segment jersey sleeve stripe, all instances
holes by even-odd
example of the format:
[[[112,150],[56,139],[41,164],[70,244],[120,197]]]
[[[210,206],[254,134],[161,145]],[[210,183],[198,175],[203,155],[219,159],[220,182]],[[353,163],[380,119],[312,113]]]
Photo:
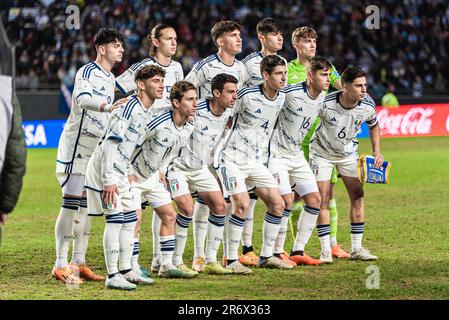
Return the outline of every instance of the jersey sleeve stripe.
[[[195,69],[196,70],[198,71],[206,64],[217,59],[215,55],[212,55],[199,62]]]
[[[84,95],[88,95],[92,97],[92,94],[88,92],[81,92],[81,93],[77,95],[76,99],[77,99],[81,96]]]
[[[255,92],[259,92],[261,90],[257,87],[253,87],[249,88],[246,88],[242,90],[238,93],[238,99],[240,99],[244,96],[249,93]]]
[[[127,119],[129,119],[130,115],[131,115],[134,108],[138,103],[138,100],[134,98],[130,100],[125,107],[125,108],[123,112],[123,117]]]
[[[92,67],[93,65],[92,61],[91,63],[87,64],[84,69],[83,71],[82,78],[87,78],[87,73],[88,69]]]
[[[303,90],[303,86],[302,83],[298,83],[300,84],[290,85],[289,85],[284,89],[282,90],[286,93],[289,93],[295,91],[301,91]]]
[[[243,59],[242,62],[242,63],[246,64],[245,63],[254,58],[259,56],[261,54],[258,52],[254,52],[250,54]]]
[[[116,79],[115,84],[116,86],[122,94],[126,94],[126,92],[122,87],[117,81]]]
[[[147,126],[149,130],[152,130],[159,125],[164,122],[172,118],[170,112],[167,112],[153,120]]]

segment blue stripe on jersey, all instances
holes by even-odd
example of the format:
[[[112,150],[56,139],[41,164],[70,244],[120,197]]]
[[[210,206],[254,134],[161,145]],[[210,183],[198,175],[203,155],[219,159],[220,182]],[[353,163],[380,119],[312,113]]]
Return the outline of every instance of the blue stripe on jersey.
[[[126,94],[126,92],[120,85],[116,80],[115,83],[116,86],[122,94]]]
[[[216,55],[212,55],[208,57],[199,62],[198,63],[198,64],[194,69],[198,71],[199,70],[206,64],[215,60],[217,60],[217,59]]]
[[[138,105],[139,102],[135,96],[125,105],[124,111],[123,109],[122,115],[124,118],[129,119],[135,106]]]
[[[340,91],[336,91],[338,92],[334,92],[327,95],[324,100],[326,102],[331,101],[336,99],[337,95],[337,93],[342,92]]]
[[[88,92],[82,92],[79,94],[78,95],[76,98],[77,100],[80,96],[84,95],[88,95],[92,97],[92,94]]]
[[[150,122],[147,126],[149,130],[152,130],[162,123],[170,119],[171,119],[171,113],[170,111],[168,112],[163,114]]]
[[[285,93],[289,93],[295,91],[301,91],[303,90],[303,86],[302,83],[300,83],[293,85],[289,85],[284,89],[283,90]]]
[[[254,86],[256,87],[250,87],[239,90],[238,95],[238,99],[240,99],[245,95],[248,93],[260,91],[259,86]]]
[[[89,79],[92,72],[94,70],[98,68],[100,70],[101,70],[98,66],[98,65],[93,62],[92,61],[92,65],[85,69],[84,71],[86,74],[85,79]]]
[[[203,100],[199,102],[197,106],[197,111],[207,108],[208,108],[208,100]]]
[[[139,62],[132,65],[130,68],[132,71],[136,71],[138,69],[144,64],[148,62],[154,61],[154,60],[151,56],[150,58],[146,58]]]
[[[82,78],[87,78],[87,72],[89,68],[93,67],[93,63],[91,62],[86,65],[84,70],[83,71]]]
[[[260,51],[256,51],[258,52],[254,52],[245,57],[242,61],[243,64],[244,62],[244,64],[250,60],[254,58],[259,56],[263,58],[263,56]]]

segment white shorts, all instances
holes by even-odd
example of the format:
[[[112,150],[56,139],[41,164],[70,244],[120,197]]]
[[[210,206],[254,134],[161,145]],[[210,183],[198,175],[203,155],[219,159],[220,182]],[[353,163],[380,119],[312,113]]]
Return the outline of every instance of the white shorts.
[[[141,210],[142,203],[148,202],[153,209],[155,209],[164,205],[173,203],[169,192],[166,188],[164,184],[160,179],[159,172],[157,172],[147,179],[142,178],[137,173],[138,180],[132,184],[132,191],[134,195],[134,206]]]
[[[292,188],[301,196],[314,192],[319,192],[316,179],[303,155],[290,158],[271,158],[269,162],[269,169],[279,184],[279,188],[281,195],[292,193]]]
[[[59,173],[60,172],[56,173],[57,178],[61,186],[63,196],[64,195],[72,195],[81,197],[84,189],[84,184],[85,176],[83,175],[75,174]]]
[[[330,181],[331,179],[333,166],[335,166],[341,176],[352,177],[358,178],[357,172],[358,154],[356,153],[352,155],[338,160],[329,160],[319,156],[315,154],[310,154],[310,158],[309,161],[311,169],[315,176],[317,181]]]
[[[228,195],[233,195],[245,192],[254,188],[278,188],[278,183],[265,165],[259,163],[239,166],[237,164],[229,162],[222,163],[217,171],[223,186],[223,190],[226,190]]]
[[[198,192],[212,192],[221,191],[219,184],[215,177],[207,167],[202,168],[198,170],[188,171],[182,170],[178,168],[174,167],[170,167],[167,173],[167,178],[169,186],[170,191],[173,198],[188,194],[194,194]]]
[[[115,194],[115,202],[108,204],[104,203],[102,199],[103,191],[92,187],[86,186],[87,192],[87,196],[88,214],[91,216],[110,215],[117,214],[123,212],[130,212],[140,208],[135,206],[135,202],[131,186],[128,181],[128,177],[123,177],[117,184],[119,195]]]

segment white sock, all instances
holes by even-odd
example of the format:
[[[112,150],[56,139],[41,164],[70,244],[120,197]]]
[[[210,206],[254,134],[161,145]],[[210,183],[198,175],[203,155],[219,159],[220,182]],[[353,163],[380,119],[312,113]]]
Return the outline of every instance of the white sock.
[[[175,245],[175,235],[173,234],[174,235],[164,236],[159,236],[160,240],[161,256],[161,269],[174,269],[175,267],[172,262]]]
[[[124,216],[123,213],[112,215],[106,215],[106,223],[103,237],[103,241],[104,255],[106,263],[107,270],[109,275],[115,274],[119,272],[118,265],[119,256],[120,252],[120,232],[122,228],[124,220]]]
[[[55,228],[56,256],[55,267],[60,268],[68,266],[68,256],[70,241],[72,238],[72,229],[74,217],[78,212],[80,198],[73,198],[63,197],[60,212],[56,221]]]
[[[124,213],[124,223],[121,229],[120,234],[120,243],[119,270],[123,271],[132,269],[131,261],[133,252],[134,244],[134,233],[137,222],[137,215],[135,211],[131,212]]]
[[[187,239],[188,235],[188,229],[192,218],[185,216],[180,213],[178,213],[176,217],[176,228],[175,245],[173,257],[173,265],[177,266],[184,263],[182,257],[184,252]]]
[[[231,202],[227,202],[226,212],[224,228],[223,233],[223,238],[222,242],[223,246],[223,256],[226,256],[227,250],[227,235],[229,224],[229,219],[233,212],[233,207]]]
[[[198,198],[194,205],[193,222],[194,247],[194,259],[205,256],[205,251],[204,249],[207,232],[208,217],[210,212],[209,208],[206,204],[202,203],[200,199]]]
[[[223,233],[225,220],[225,216],[220,216],[210,213],[208,221],[207,237],[206,252],[206,263],[213,263],[217,261],[217,252],[223,237]]]
[[[260,257],[270,258],[273,254],[273,250],[274,244],[278,235],[282,218],[283,217],[278,217],[271,214],[267,212],[264,221],[262,229],[263,235],[263,240],[261,253]]]
[[[83,247],[84,252],[84,256],[86,256],[89,240],[90,234],[92,217],[88,215],[87,214],[87,218],[85,222],[83,234],[84,242],[83,240],[84,245],[84,249]]]
[[[310,238],[315,227],[317,218],[320,211],[320,209],[311,207],[305,205],[303,208],[298,221],[297,228],[297,232],[294,245],[292,251],[304,251],[305,246],[308,242]]]
[[[229,218],[229,222],[227,228],[227,243],[226,248],[227,250],[226,254],[227,260],[238,260],[238,249],[241,239],[242,235],[243,227],[245,220],[233,214]]]
[[[290,213],[291,213],[291,209],[284,209],[283,215],[282,217],[278,235],[275,242],[274,247],[274,253],[280,254],[284,252],[284,248],[286,237],[289,219]]]
[[[131,263],[132,269],[140,272],[140,266],[138,261],[140,248],[139,237],[135,238],[134,237],[133,255],[132,253]]]
[[[153,211],[152,228],[152,235],[153,253],[152,266],[156,266],[160,265],[161,253],[160,245],[160,241],[159,237],[161,225],[162,222],[158,215],[155,211]]]
[[[322,251],[323,252],[329,252],[331,251],[330,240],[330,225],[328,224],[324,224],[322,225],[317,225],[317,232],[320,240]]]
[[[257,199],[250,199],[248,214],[247,214],[243,228],[242,237],[242,246],[248,247],[252,246],[252,239],[254,220],[254,212],[257,201]]]
[[[87,199],[81,197],[80,206],[74,220],[73,227],[73,234],[74,238],[73,241],[72,262],[78,265],[85,264],[85,243],[84,245],[85,238],[84,234],[85,230],[85,226],[87,222],[88,218],[87,209]]]
[[[364,228],[364,222],[359,222],[361,223],[351,223],[350,229],[351,231],[351,250],[352,252],[362,247],[362,243]]]

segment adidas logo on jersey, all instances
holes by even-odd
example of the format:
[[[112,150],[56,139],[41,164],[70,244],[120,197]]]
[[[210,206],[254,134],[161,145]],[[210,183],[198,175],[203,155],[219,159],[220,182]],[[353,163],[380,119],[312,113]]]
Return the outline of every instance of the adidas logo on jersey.
[[[335,117],[334,117],[329,121],[333,121],[333,122],[337,121]]]
[[[166,138],[162,141],[164,142],[168,142],[168,138]]]
[[[301,107],[296,110],[298,111],[303,111],[303,108]]]
[[[207,131],[208,130],[208,126],[207,126],[203,128],[202,127],[202,131]]]
[[[254,112],[257,113],[261,113],[261,109],[258,109]]]
[[[105,89],[103,85],[101,89],[99,90],[104,91],[105,91]]]

